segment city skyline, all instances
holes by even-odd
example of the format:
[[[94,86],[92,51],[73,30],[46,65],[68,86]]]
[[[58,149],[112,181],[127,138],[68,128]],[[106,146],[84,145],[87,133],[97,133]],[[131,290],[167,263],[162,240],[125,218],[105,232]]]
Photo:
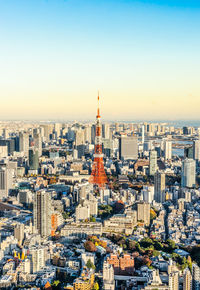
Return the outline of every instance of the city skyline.
[[[141,1],[122,0],[118,1],[82,1],[78,0],[70,1],[13,1],[9,0],[0,4],[0,29],[2,44],[0,50],[1,119],[14,120],[24,119],[29,120],[54,120],[58,119],[67,120],[93,120],[96,112],[96,96],[99,89],[101,97],[102,120],[181,120],[199,120],[199,114],[198,109],[200,105],[198,77],[200,72],[199,41],[200,7],[198,1]]]

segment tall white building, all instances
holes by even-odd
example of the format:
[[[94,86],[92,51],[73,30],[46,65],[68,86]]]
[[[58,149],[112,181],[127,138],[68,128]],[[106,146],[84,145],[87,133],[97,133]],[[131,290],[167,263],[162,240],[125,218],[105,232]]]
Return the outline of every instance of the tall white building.
[[[196,186],[196,164],[195,160],[191,159],[185,159],[182,164],[182,170],[181,183],[182,187],[187,187],[191,188]]]
[[[78,129],[76,132],[75,137],[75,142],[76,146],[78,146],[84,144],[85,144],[84,131],[82,129]]]
[[[169,274],[169,290],[179,290],[179,273],[177,272],[173,272]]]
[[[102,124],[102,138],[109,139],[110,139],[110,124],[105,123],[107,124]]]
[[[51,233],[51,212],[52,214],[51,205],[51,198],[49,192],[43,191],[39,191],[37,192],[36,192],[34,200],[34,209],[33,207],[34,213],[34,225],[37,230],[42,237],[48,237]]]
[[[9,168],[8,169],[6,164],[1,167],[0,168],[0,199],[8,197],[9,191],[12,187],[13,175],[13,170]]]
[[[30,248],[29,253],[31,257],[31,273],[35,273],[39,271],[45,266],[47,259],[47,247],[41,246],[35,246]]]
[[[199,161],[200,161],[200,140],[195,140],[193,143],[193,159]]]
[[[154,176],[154,197],[156,202],[161,203],[165,202],[165,185],[166,187],[165,180],[165,173],[164,173],[157,171]]]
[[[24,155],[27,156],[28,156],[29,150],[29,133],[27,132],[20,132],[19,135],[19,150],[20,152],[24,152]]]
[[[165,140],[164,145],[164,156],[165,160],[171,160],[172,156],[172,142],[168,140]]]
[[[155,150],[151,150],[153,151],[150,151],[149,160],[149,175],[152,176],[156,173],[157,169],[157,152]]]
[[[154,187],[152,186],[144,186],[141,192],[143,196],[143,199],[145,202],[152,203],[154,199]]]
[[[90,206],[86,205],[87,206],[82,206],[79,204],[76,208],[76,219],[77,221],[81,220],[85,220],[90,218]]]
[[[192,276],[190,271],[187,267],[184,271],[183,276],[183,290],[192,290]]]
[[[194,264],[192,266],[192,289],[195,290],[199,290],[200,288],[200,269],[198,265]]]
[[[119,158],[122,160],[136,160],[138,157],[138,138],[135,136],[122,136],[124,137],[120,137],[119,142]]]
[[[40,133],[36,133],[36,131],[33,135],[34,143],[34,147],[39,150],[38,151],[39,156],[43,155],[42,154],[42,140],[41,135]]]
[[[104,261],[103,266],[103,289],[106,290],[114,290],[115,288],[114,271],[113,266],[111,265],[106,261]]]

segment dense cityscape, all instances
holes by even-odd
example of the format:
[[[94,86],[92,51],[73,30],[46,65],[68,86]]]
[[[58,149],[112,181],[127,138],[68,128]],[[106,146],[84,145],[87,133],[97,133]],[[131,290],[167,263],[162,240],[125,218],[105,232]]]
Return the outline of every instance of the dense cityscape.
[[[101,123],[100,108],[98,103],[96,121],[90,123],[78,122],[59,123],[49,122],[2,121],[0,125],[0,210],[1,215],[0,220],[0,289],[96,289],[115,290],[113,289],[151,289],[182,290],[200,289],[200,161],[200,128],[193,126],[173,126],[167,123],[152,123],[148,122],[132,123],[113,122]]]

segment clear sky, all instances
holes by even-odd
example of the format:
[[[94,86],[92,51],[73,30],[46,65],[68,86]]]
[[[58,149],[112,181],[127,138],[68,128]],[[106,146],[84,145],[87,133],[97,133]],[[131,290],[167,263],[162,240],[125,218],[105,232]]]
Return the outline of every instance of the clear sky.
[[[0,119],[21,119],[25,118],[38,119],[78,119],[95,118],[96,112],[96,92],[100,89],[102,117],[106,119],[170,119],[200,119],[200,1],[190,0],[145,0],[141,1],[127,0],[0,0]]]

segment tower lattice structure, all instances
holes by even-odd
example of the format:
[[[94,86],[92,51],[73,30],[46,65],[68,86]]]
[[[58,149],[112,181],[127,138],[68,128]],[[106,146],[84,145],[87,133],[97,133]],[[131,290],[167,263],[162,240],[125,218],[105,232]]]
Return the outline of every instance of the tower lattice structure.
[[[98,106],[96,120],[96,127],[95,146],[94,159],[92,168],[92,172],[90,177],[89,182],[94,184],[98,186],[100,188],[104,188],[106,183],[107,183],[107,177],[104,168],[103,155],[104,157],[102,150],[102,141],[101,124],[100,119],[101,119],[100,115],[99,102],[99,93],[98,95]]]

